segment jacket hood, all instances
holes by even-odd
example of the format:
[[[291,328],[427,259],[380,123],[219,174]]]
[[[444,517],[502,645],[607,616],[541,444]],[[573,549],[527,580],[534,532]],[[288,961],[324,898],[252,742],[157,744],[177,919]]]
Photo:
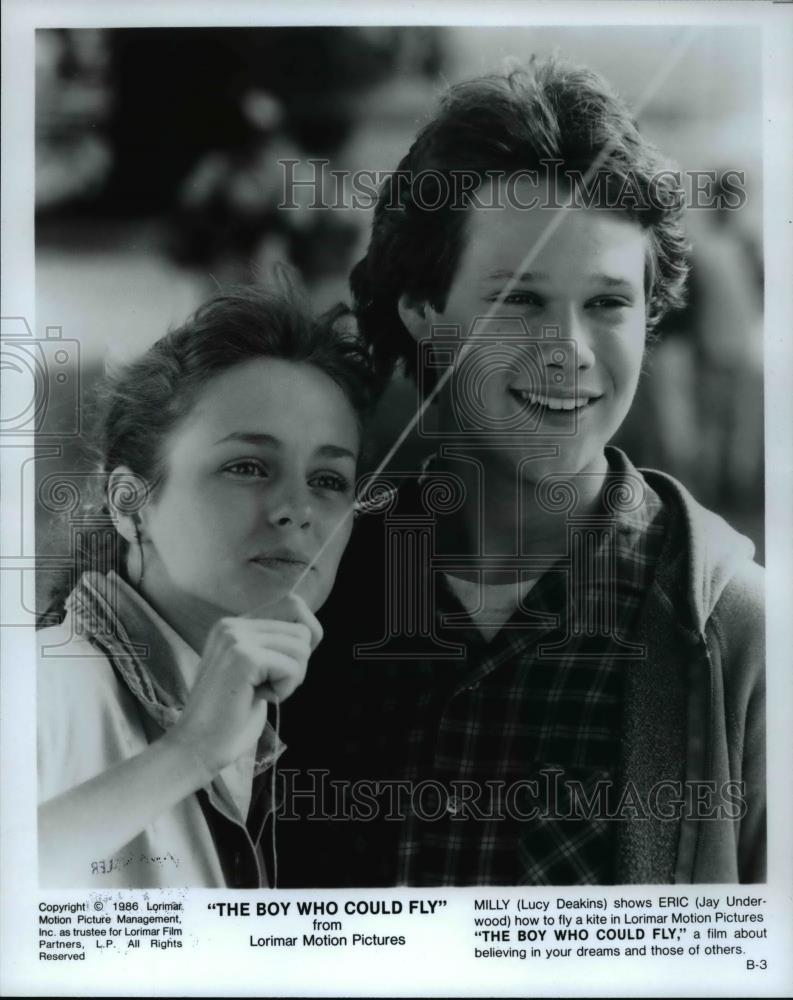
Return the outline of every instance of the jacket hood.
[[[685,599],[691,615],[690,625],[702,634],[706,623],[726,586],[744,564],[753,560],[755,549],[754,543],[729,525],[722,517],[702,506],[681,483],[669,475],[653,470],[642,469],[642,474],[651,487],[673,505],[679,545],[670,565],[664,565],[659,571],[659,582],[664,589],[685,591]]]

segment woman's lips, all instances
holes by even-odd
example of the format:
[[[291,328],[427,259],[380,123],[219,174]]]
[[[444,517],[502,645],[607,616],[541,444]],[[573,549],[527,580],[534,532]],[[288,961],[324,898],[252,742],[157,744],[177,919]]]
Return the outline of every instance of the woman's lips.
[[[267,556],[261,556],[250,560],[254,565],[269,572],[281,575],[297,576],[306,571],[310,564],[307,559],[295,557]]]

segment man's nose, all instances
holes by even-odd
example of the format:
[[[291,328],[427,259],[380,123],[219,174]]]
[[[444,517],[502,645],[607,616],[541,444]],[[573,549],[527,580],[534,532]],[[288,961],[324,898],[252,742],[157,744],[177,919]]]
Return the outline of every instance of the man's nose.
[[[575,305],[560,309],[554,319],[553,328],[553,336],[543,336],[543,357],[546,365],[550,368],[557,369],[560,374],[571,374],[577,370],[585,370],[593,367],[596,359],[591,340],[591,333],[585,320]]]

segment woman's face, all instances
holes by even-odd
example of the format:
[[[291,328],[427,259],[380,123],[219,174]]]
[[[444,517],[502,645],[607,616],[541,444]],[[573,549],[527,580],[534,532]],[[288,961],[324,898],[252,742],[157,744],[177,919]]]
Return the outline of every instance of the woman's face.
[[[182,621],[187,614],[203,620],[214,612],[265,618],[278,616],[277,605],[294,586],[313,611],[326,600],[351,531],[353,492],[360,437],[355,413],[345,394],[329,376],[311,365],[272,358],[245,361],[212,379],[201,392],[192,410],[165,442],[163,461],[166,476],[155,498],[141,511],[144,563],[142,589],[164,613]]]

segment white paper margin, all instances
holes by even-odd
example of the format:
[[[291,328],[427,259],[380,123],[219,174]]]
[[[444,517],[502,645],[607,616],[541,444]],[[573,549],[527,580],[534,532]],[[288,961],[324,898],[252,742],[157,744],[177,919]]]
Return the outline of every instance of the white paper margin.
[[[271,952],[242,964],[209,942],[218,925],[207,919],[207,947],[188,964],[168,954],[146,966],[114,963],[111,975],[36,962],[38,926],[35,848],[35,727],[32,635],[20,628],[2,628],[1,754],[2,779],[0,861],[1,990],[4,995],[179,995],[432,995],[774,995],[793,996],[793,876],[791,772],[793,768],[793,462],[793,163],[793,7],[789,4],[743,3],[408,3],[281,3],[135,2],[3,0],[2,39],[2,316],[25,316],[34,330],[33,153],[33,32],[36,27],[211,26],[298,24],[633,24],[760,25],[763,30],[764,106],[764,197],[767,532],[769,800],[769,892],[774,898],[775,947],[763,976],[737,981],[729,963],[707,962],[683,974],[671,963],[648,961],[637,978],[623,962],[590,961],[572,974],[558,963],[544,977],[533,969],[506,975],[491,963],[480,963],[473,979],[459,958],[471,950],[469,903],[459,929],[450,919],[423,962],[407,967],[397,959],[365,955],[354,963],[323,955],[310,963],[287,951]],[[32,529],[32,510],[20,511],[13,487],[21,455],[3,448],[2,552],[10,552],[19,531]],[[317,899],[447,897],[455,903],[496,892],[463,889],[445,892],[316,893]],[[193,890],[192,902],[230,897]],[[278,893],[278,899],[311,897],[310,892]],[[618,891],[595,889],[592,894],[614,896]],[[761,887],[747,887],[748,893],[761,895]],[[3,610],[11,595],[3,588]]]

